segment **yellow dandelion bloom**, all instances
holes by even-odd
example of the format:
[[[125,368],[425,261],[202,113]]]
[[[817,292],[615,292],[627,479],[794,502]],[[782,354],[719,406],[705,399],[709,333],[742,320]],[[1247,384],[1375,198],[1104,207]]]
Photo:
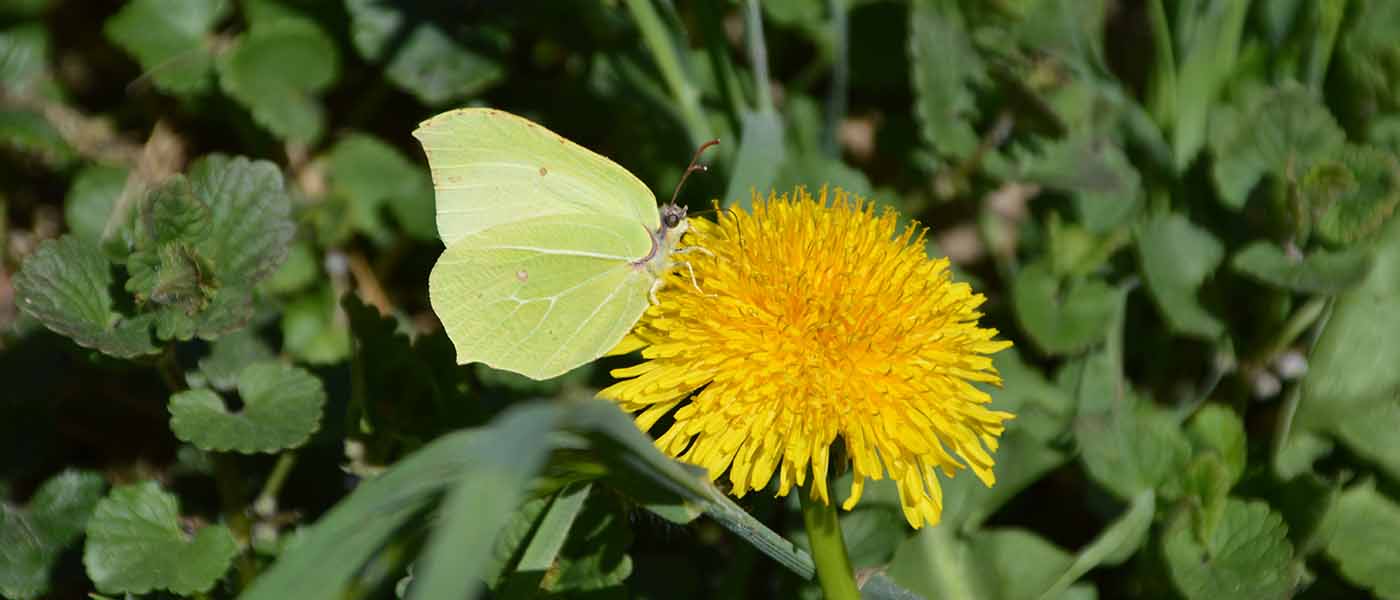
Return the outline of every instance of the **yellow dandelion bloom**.
[[[930,260],[925,254],[922,227],[897,231],[894,210],[876,215],[872,205],[837,188],[829,200],[825,186],[815,200],[800,186],[793,194],[754,199],[752,215],[741,210],[720,212],[717,223],[694,218],[684,244],[697,250],[685,253],[652,307],[614,353],[642,350],[643,363],[612,372],[623,380],[599,392],[633,414],[644,431],[674,409],[674,424],[655,442],[666,453],[706,469],[713,480],[727,472],[735,496],[767,487],[776,470],[780,497],[807,479],[810,466],[813,497],[829,504],[826,485],[831,444],[840,436],[855,474],[846,511],[858,503],[867,478],[891,477],[897,483],[905,516],[913,527],[938,523],[943,503],[935,467],[950,477],[965,464],[988,486],[994,483],[992,452],[1011,414],[987,409],[990,397],[970,382],[1001,383],[988,355],[1012,344],[993,340],[997,330],[977,326],[983,296],[950,279],[947,259]]]

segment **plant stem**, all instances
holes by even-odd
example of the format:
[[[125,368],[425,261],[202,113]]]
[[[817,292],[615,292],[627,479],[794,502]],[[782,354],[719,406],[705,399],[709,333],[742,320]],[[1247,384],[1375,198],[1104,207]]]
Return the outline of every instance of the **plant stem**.
[[[274,515],[277,509],[277,498],[283,485],[296,462],[297,454],[293,450],[281,454],[254,504],[254,512],[265,518]]]
[[[683,57],[673,43],[668,31],[650,0],[628,0],[628,6],[642,34],[644,42],[653,56],[672,95],[679,105],[680,114],[693,145],[698,146],[713,138],[700,104],[700,93],[691,84],[682,65]]]
[[[799,492],[804,523],[809,538],[818,581],[826,600],[859,600],[860,594],[854,579],[853,572],[842,535],[835,507],[831,504],[811,497],[811,486],[804,486]]]

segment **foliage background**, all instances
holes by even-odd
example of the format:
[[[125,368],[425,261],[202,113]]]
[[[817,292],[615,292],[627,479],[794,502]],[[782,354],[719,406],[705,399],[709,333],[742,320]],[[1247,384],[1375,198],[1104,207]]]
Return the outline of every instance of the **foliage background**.
[[[698,143],[721,137],[710,175],[692,178],[682,197],[693,206],[744,201],[749,191],[832,184],[868,195],[933,228],[929,253],[946,254],[988,299],[986,320],[1017,346],[996,358],[1006,382],[995,405],[1016,412],[997,457],[998,486],[987,491],[968,476],[946,481],[943,525],[909,532],[890,489],[877,485],[842,523],[857,568],[884,567],[885,580],[929,598],[1400,597],[1400,341],[1400,226],[1389,219],[1400,196],[1400,4],[1383,0],[892,0],[405,2],[370,0],[5,0],[0,10],[0,402],[0,596],[169,595],[336,598],[342,585],[366,597],[461,597],[435,570],[500,596],[683,598],[815,596],[798,551],[745,528],[741,509],[803,546],[795,500],[750,495],[737,507],[709,493],[690,472],[653,457],[615,410],[531,399],[589,395],[616,360],[539,384],[479,367],[458,368],[426,302],[426,275],[437,253],[427,168],[409,134],[419,120],[458,105],[489,105],[525,115],[623,164],[665,198]]]

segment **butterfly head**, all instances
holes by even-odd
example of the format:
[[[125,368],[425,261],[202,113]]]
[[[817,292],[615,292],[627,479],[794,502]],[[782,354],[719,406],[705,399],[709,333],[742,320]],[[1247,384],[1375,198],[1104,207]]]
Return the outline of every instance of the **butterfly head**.
[[[687,213],[689,209],[685,206],[673,204],[667,204],[662,206],[660,212],[660,218],[661,224],[659,232],[661,237],[665,238],[673,235],[677,238],[688,229]]]

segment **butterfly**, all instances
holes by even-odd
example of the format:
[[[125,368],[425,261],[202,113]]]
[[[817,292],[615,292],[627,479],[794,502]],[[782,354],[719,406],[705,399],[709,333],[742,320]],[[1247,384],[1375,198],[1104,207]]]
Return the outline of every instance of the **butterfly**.
[[[414,133],[427,157],[434,182],[437,230],[446,247],[429,276],[429,299],[455,348],[458,364],[477,362],[539,380],[553,378],[612,351],[642,316],[667,275],[676,265],[677,245],[688,229],[687,209],[672,202],[660,207],[649,188],[623,167],[524,118],[500,110],[469,108],[446,112],[421,123]],[[693,162],[683,175],[702,169]]]

